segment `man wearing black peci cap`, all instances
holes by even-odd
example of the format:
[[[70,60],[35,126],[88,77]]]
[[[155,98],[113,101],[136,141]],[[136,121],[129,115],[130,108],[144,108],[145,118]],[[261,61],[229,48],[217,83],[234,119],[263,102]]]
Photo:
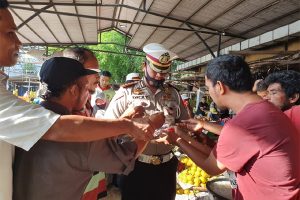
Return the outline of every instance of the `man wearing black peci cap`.
[[[0,70],[0,155],[1,159],[0,166],[0,199],[8,200],[12,199],[12,165],[14,158],[14,147],[17,146],[22,148],[28,150],[40,139],[55,141],[81,142],[86,141],[93,141],[129,132],[138,137],[144,139],[151,138],[154,129],[147,123],[141,121],[140,123],[124,119],[112,120],[101,120],[73,115],[61,116],[43,108],[37,105],[33,105],[19,99],[10,92],[6,90],[6,80],[8,76]],[[0,66],[12,66],[17,62],[18,54],[21,44],[16,34],[17,27],[8,8],[8,2],[5,0],[0,0]]]
[[[64,200],[68,199],[76,200],[80,200],[89,181],[95,171],[104,171],[110,173],[128,174],[133,168],[135,158],[140,151],[140,145],[145,143],[138,140],[133,143],[116,144],[115,140],[107,139],[103,139],[94,142],[84,143],[74,143],[43,141],[38,141],[28,152],[16,147],[16,153],[14,167],[14,200]],[[43,96],[44,100],[40,105],[60,115],[67,115],[84,107],[89,96],[89,84],[87,76],[97,72],[87,69],[85,69],[81,63],[73,59],[61,57],[56,57],[48,60],[43,64],[40,74],[42,84],[46,85],[47,89]]]
[[[65,85],[66,83],[70,83],[82,76],[94,74],[97,74],[97,72],[89,69],[85,69],[81,63],[80,62],[73,59],[62,57],[54,57],[44,62],[40,72],[40,76],[41,80],[42,83],[46,83],[52,87],[57,88],[61,87],[61,85]]]
[[[71,85],[77,82],[88,81],[86,75],[96,74],[96,71],[84,68],[82,64],[78,61],[70,58],[60,57],[56,57],[45,61],[41,69],[40,74],[40,80],[42,84],[46,85],[47,89],[46,94],[43,94],[44,98],[48,99],[58,97],[63,92]],[[79,105],[74,106],[69,103],[68,106],[72,107],[71,113],[84,109],[84,105],[82,105],[82,102],[86,102],[90,94],[89,87],[85,85],[76,84],[81,87],[79,92],[85,91],[78,96],[78,92],[73,94],[68,99],[71,103],[75,97],[79,98],[75,101]]]

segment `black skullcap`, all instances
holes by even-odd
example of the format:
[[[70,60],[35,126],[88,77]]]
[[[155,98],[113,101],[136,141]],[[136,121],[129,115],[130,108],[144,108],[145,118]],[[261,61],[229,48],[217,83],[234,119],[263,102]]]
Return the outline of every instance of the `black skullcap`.
[[[0,10],[1,8],[5,9],[9,6],[9,2],[8,4],[7,0],[0,0]]]
[[[48,87],[55,88],[59,88],[62,86],[67,85],[72,83],[79,78],[83,76],[98,73],[94,71],[87,69],[84,68],[83,64],[78,61],[74,59],[63,57],[54,57],[44,62],[40,71],[40,78],[42,83],[47,83]]]

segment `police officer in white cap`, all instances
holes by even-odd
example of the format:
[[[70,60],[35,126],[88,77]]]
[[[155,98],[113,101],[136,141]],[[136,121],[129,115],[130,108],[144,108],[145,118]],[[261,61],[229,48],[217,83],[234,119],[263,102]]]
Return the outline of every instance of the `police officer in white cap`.
[[[169,84],[164,83],[169,71],[170,71],[172,60],[177,56],[160,44],[152,43],[145,46],[143,50],[146,54],[146,59],[143,64],[144,76],[140,81],[125,85],[119,89],[109,105],[105,114],[105,118],[119,118],[128,107],[142,105],[145,109],[145,114],[148,115],[156,112],[163,111],[166,117],[166,123],[170,125],[180,120],[189,118],[186,110],[182,102],[180,95],[176,89]],[[136,159],[135,168],[128,176],[124,177],[121,189],[122,193],[122,200],[171,200],[175,199],[176,191],[176,172],[178,161],[172,152],[173,146],[164,144],[159,142],[159,135],[157,139],[150,142],[145,149],[143,153]]]
[[[130,73],[126,76],[126,80],[125,83],[130,83],[135,81],[139,81],[141,79],[139,73],[133,72],[134,73]]]

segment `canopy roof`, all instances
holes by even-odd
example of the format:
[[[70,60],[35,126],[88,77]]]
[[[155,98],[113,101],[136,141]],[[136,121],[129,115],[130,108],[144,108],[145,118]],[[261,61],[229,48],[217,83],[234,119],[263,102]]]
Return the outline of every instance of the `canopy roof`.
[[[114,29],[130,37],[124,46],[130,48],[141,50],[145,44],[153,42],[161,43],[176,53],[182,60],[192,60],[210,53],[215,55],[217,50],[277,28],[300,19],[300,4],[298,0],[179,0],[9,0],[11,12],[19,29],[17,33],[24,45],[62,45],[95,44],[102,43],[97,34],[101,32]]]

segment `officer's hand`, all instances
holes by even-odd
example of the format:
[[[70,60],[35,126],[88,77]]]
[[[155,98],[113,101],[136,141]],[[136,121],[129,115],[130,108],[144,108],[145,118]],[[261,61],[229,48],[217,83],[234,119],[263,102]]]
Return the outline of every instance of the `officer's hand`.
[[[185,120],[181,120],[181,123],[176,124],[181,128],[186,129],[190,131],[197,132],[204,128],[203,127],[204,121],[202,120],[190,118],[191,119]]]
[[[165,122],[165,117],[163,112],[160,112],[153,114],[150,116],[149,117],[150,122],[152,126],[156,129],[158,129],[162,127]]]
[[[157,143],[171,144],[168,140],[168,135],[166,133],[162,133],[159,138],[155,140]]]
[[[165,144],[171,144],[176,145],[176,141],[180,138],[180,136],[179,132],[182,132],[182,130],[181,130],[176,126],[172,127],[171,127],[163,130],[163,132],[162,136],[158,139],[157,138],[156,142],[161,142]]]
[[[143,106],[137,106],[133,107],[130,107],[122,114],[120,118],[132,119],[135,118],[140,118],[144,116],[145,110]]]
[[[132,118],[133,125],[132,130],[130,133],[130,135],[139,140],[149,141],[149,140],[153,139],[153,136],[155,129],[151,124],[150,120],[147,118],[134,118],[133,120]]]

